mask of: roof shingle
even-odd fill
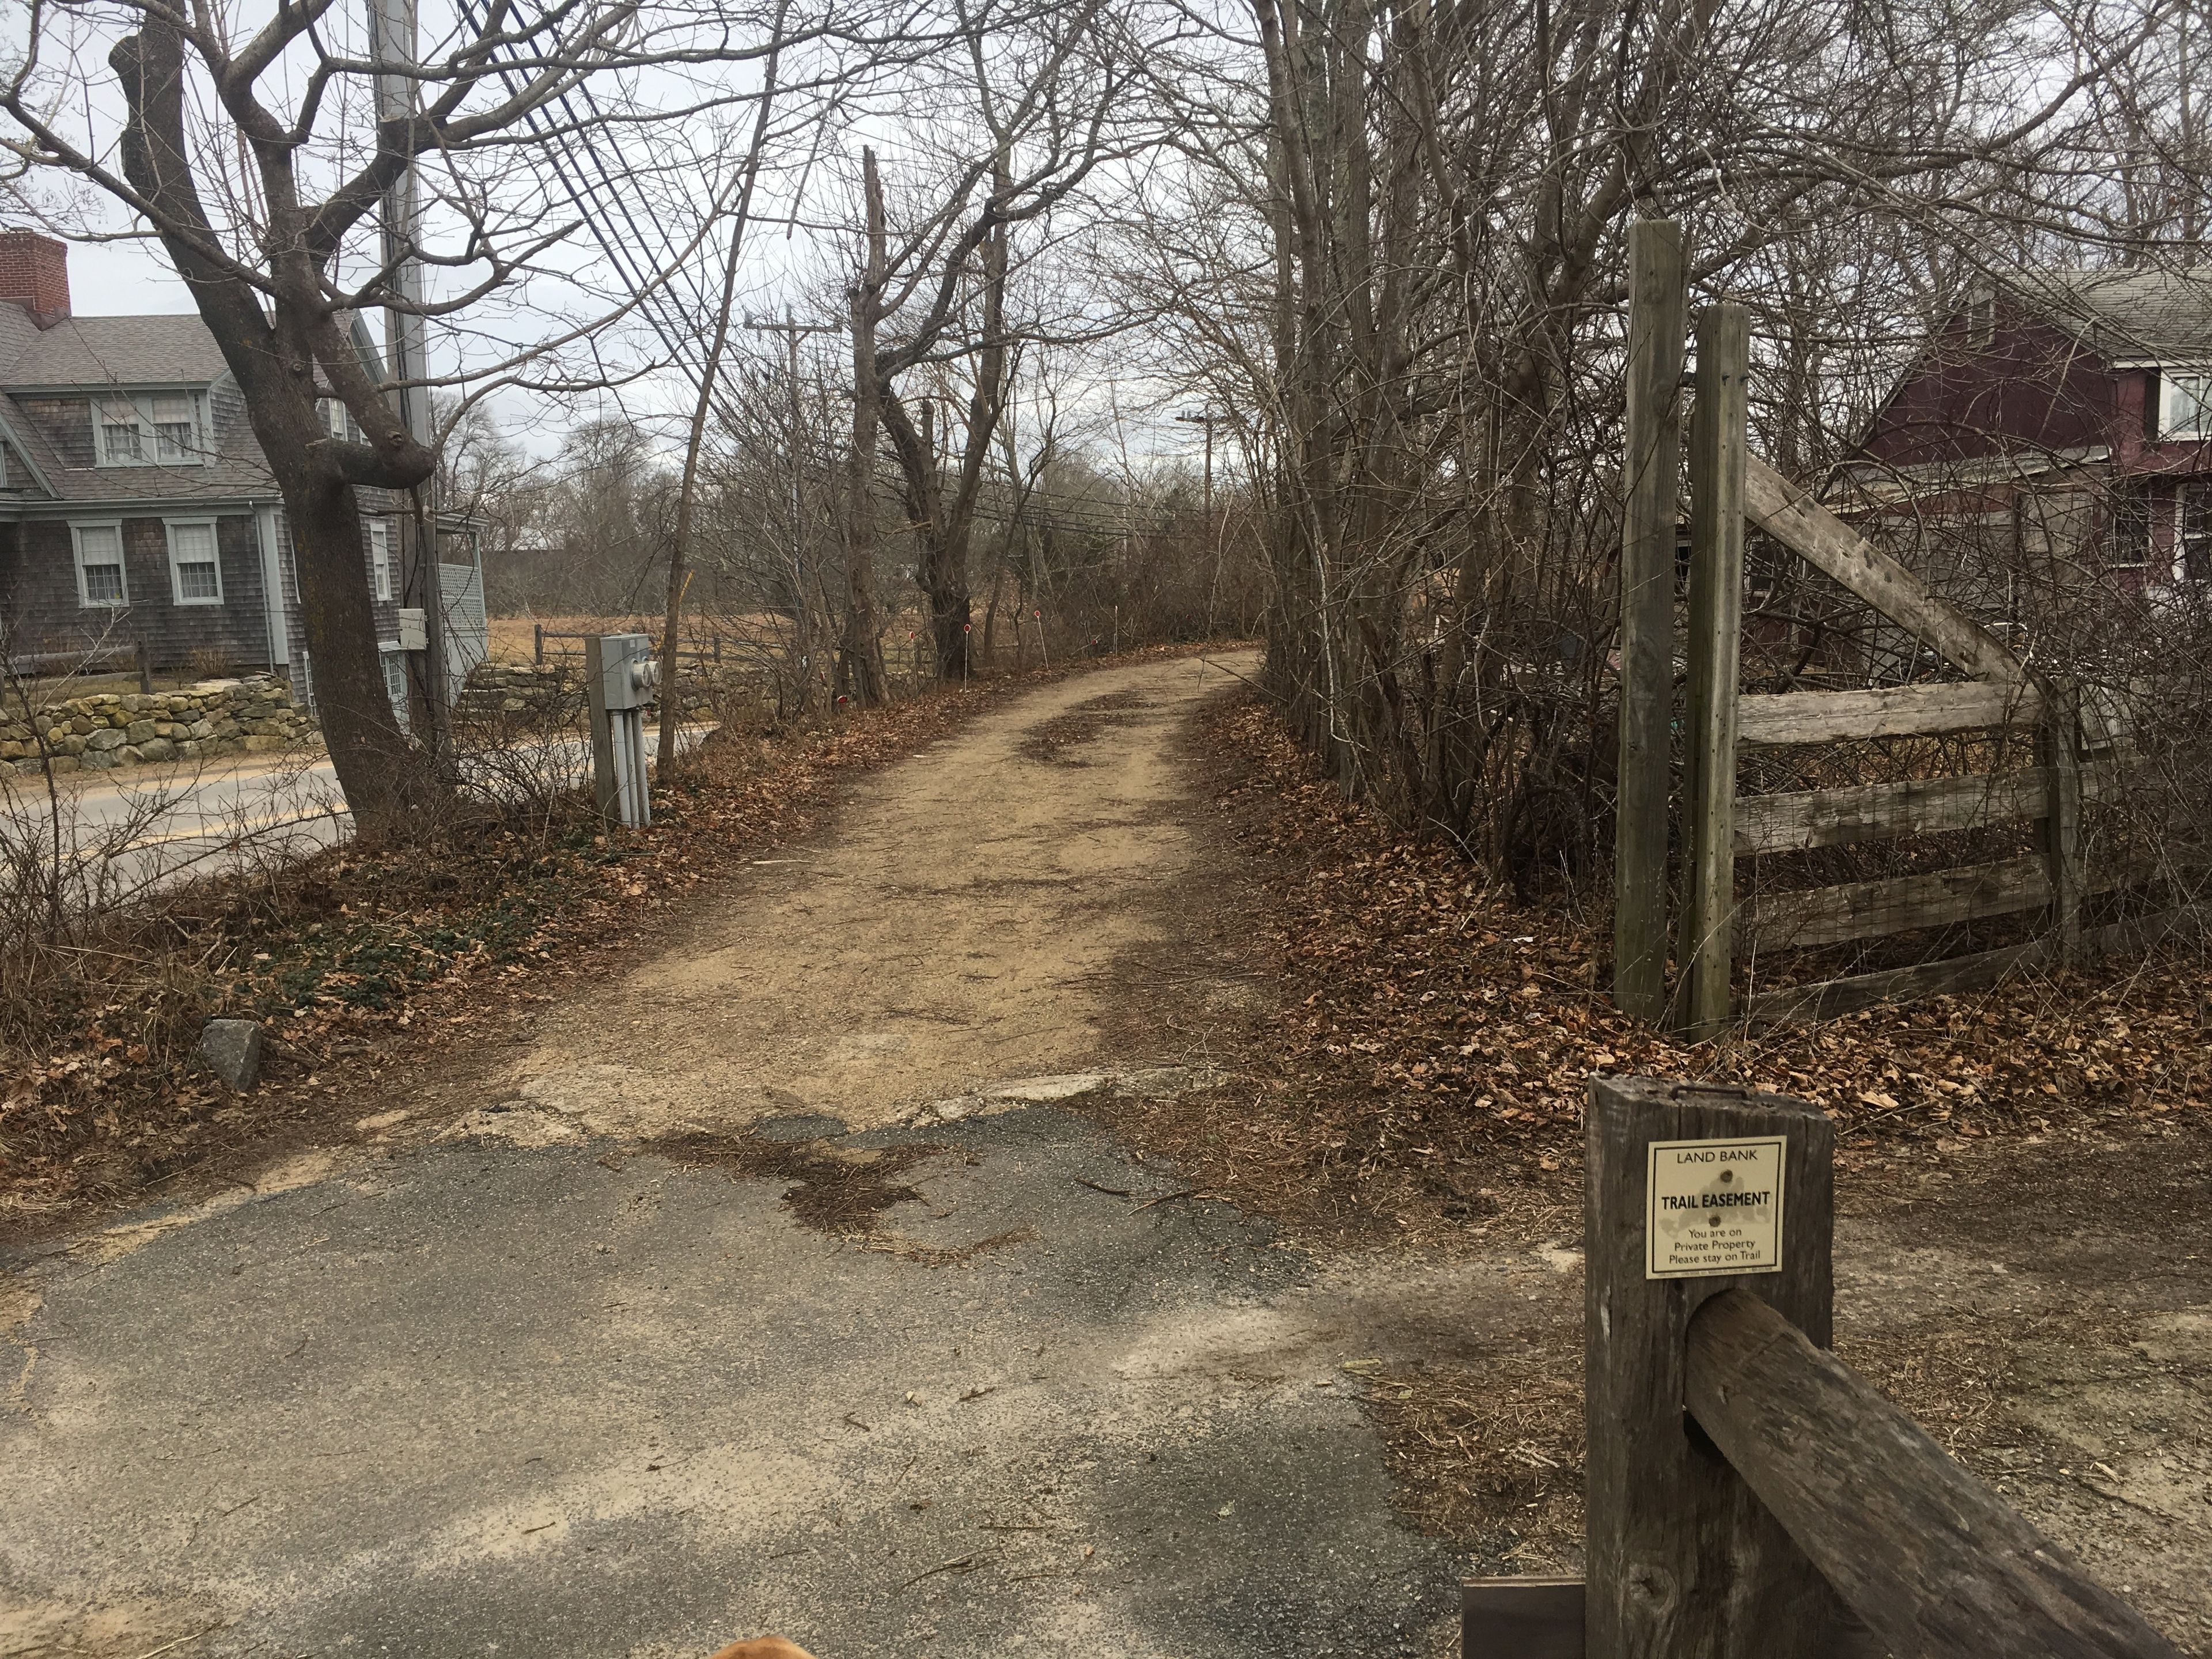
[[[2185,270],[2066,269],[2019,273],[2008,280],[2009,285],[2058,325],[2109,362],[2212,366],[2212,267]]]
[[[71,318],[17,342],[10,360],[0,363],[0,380],[13,389],[34,386],[208,385],[226,368],[222,355],[205,322],[197,314]],[[8,337],[0,333],[0,349],[5,349]],[[9,306],[0,309],[21,313],[19,307]]]

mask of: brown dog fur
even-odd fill
[[[814,1659],[805,1650],[780,1637],[768,1636],[731,1644],[713,1656],[713,1659]]]

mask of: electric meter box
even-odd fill
[[[399,608],[397,614],[398,649],[406,652],[421,652],[428,648],[426,611],[421,607]]]
[[[658,686],[659,667],[649,637],[641,634],[605,635],[600,640],[600,666],[604,705],[609,711],[636,709],[652,702]]]

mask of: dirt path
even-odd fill
[[[1172,757],[1175,730],[1228,676],[1188,660],[1097,673],[1012,701],[927,754],[878,774],[809,850],[730,884],[667,950],[542,1012],[519,1050],[486,1049],[338,1136],[221,1190],[141,1210],[0,1256],[0,1654],[122,1658],[319,1653],[702,1656],[734,1636],[780,1628],[823,1655],[1272,1657],[1285,1652],[1422,1659],[1451,1645],[1459,1553],[1404,1523],[1359,1390],[1367,1366],[1462,1352],[1466,1332],[1500,1333],[1565,1283],[1565,1264],[1534,1251],[1437,1273],[1316,1258],[1054,1102],[1192,1080],[1125,1021],[1127,981],[1166,951],[1187,997],[1206,994],[1180,908],[1202,878],[1200,779]]]
[[[1189,786],[1170,760],[1164,738],[1204,698],[1254,665],[1241,658],[1188,659],[1081,676],[1033,695],[887,774],[819,848],[763,862],[735,909],[700,918],[690,937],[605,991],[586,1019],[554,1023],[509,1077],[514,1098],[552,1113],[510,1116],[512,1133],[541,1137],[568,1121],[611,1133],[726,1132],[769,1115],[826,1112],[854,1128],[872,1127],[996,1083],[1146,1062],[1151,1056],[1101,1052],[1101,1028],[1116,963],[1161,931],[1157,902],[1184,873],[1190,831],[1176,813]]]

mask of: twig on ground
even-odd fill
[[[904,1581],[896,1588],[902,1590],[931,1577],[942,1573],[969,1571],[981,1565],[977,1553],[973,1553],[938,1565]]]
[[[224,1627],[228,1621],[219,1621],[189,1635],[177,1638],[161,1646],[137,1656],[136,1659],[157,1659],[157,1656],[166,1654]]]

